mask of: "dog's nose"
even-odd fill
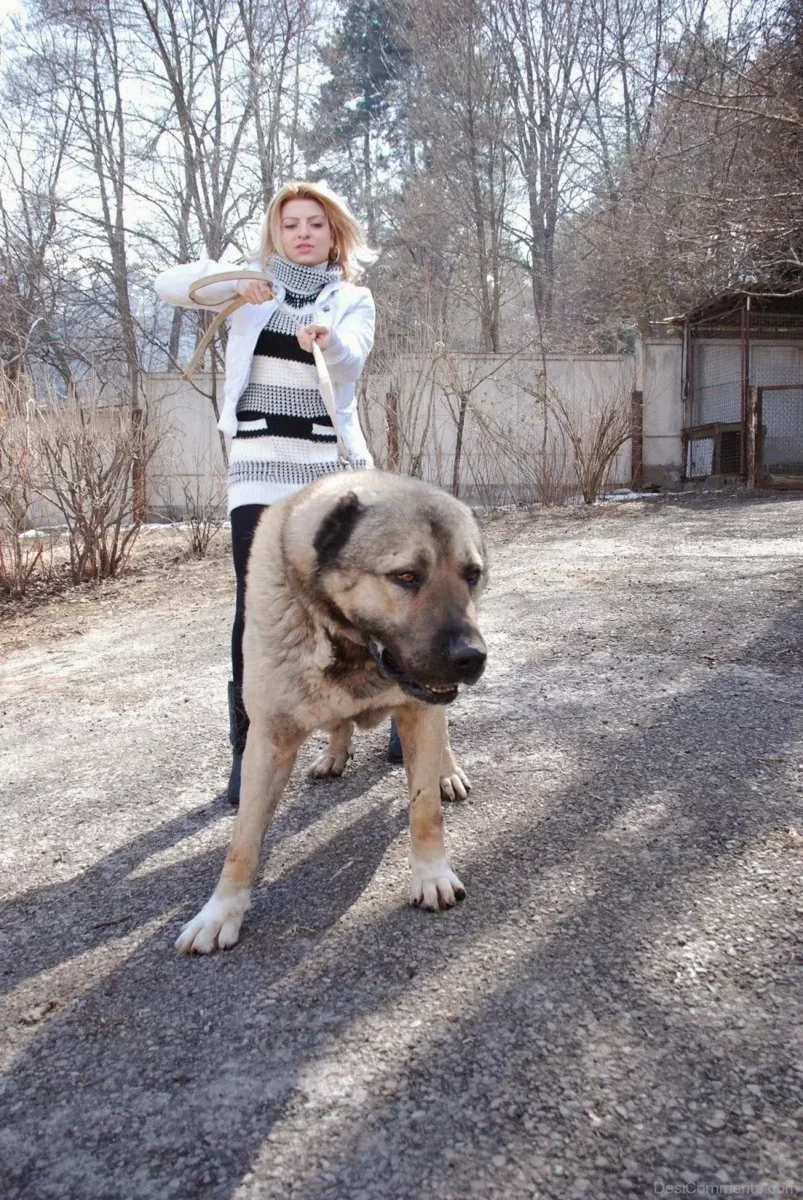
[[[447,647],[446,656],[451,664],[456,668],[462,679],[472,682],[479,678],[485,666],[487,655],[484,645],[478,644],[463,637],[450,639]]]

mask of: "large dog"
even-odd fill
[[[339,776],[347,763],[354,724],[368,729],[394,713],[402,742],[409,789],[413,903],[430,910],[451,906],[466,894],[445,853],[441,798],[464,798],[470,785],[451,753],[444,707],[456,697],[459,683],[475,683],[485,667],[486,648],[477,626],[476,606],[486,578],[486,557],[482,537],[470,510],[463,503],[422,482],[374,471],[335,473],[267,510],[256,531],[247,579],[244,702],[251,722],[244,756],[240,807],[221,877],[210,900],[183,929],[176,944],[180,952],[206,953],[235,945],[257,870],[261,844],[301,746],[313,729],[329,730],[329,744],[311,769],[315,777]]]

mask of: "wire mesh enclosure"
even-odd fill
[[[744,292],[724,295],[673,322],[682,325],[684,337],[684,407],[685,475],[692,480],[713,475],[746,479],[748,475],[748,396],[756,388],[761,410],[749,465],[752,482],[763,485],[803,483],[803,296],[761,297]]]
[[[757,421],[760,450],[760,460],[764,478],[776,482],[803,483],[803,383],[788,385],[769,385],[757,389]]]

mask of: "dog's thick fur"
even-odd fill
[[[432,910],[453,905],[465,892],[445,853],[441,798],[464,798],[469,785],[450,750],[444,706],[456,695],[459,682],[474,683],[484,668],[485,647],[477,627],[476,604],[486,578],[486,556],[480,531],[469,509],[459,501],[420,481],[372,471],[339,473],[321,480],[266,511],[256,531],[247,578],[244,701],[251,722],[244,756],[240,808],[220,880],[210,900],[184,928],[177,941],[179,951],[205,953],[235,945],[249,902],[262,842],[302,743],[313,729],[329,730],[329,744],[311,769],[314,777],[339,776],[347,763],[353,726],[372,727],[394,713],[402,741],[409,788],[413,903]]]

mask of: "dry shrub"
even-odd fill
[[[183,521],[178,528],[187,542],[191,556],[198,559],[205,558],[212,540],[221,530],[226,507],[227,484],[225,476],[214,464],[207,475],[199,473],[182,481],[183,508]]]
[[[160,441],[159,435],[150,423],[137,423],[130,407],[74,399],[53,403],[40,410],[39,453],[42,495],[56,507],[67,527],[72,582],[97,581],[119,575],[125,568],[142,523],[142,512],[133,512],[135,471],[142,477]]]
[[[363,411],[369,443],[375,447],[384,447],[377,456],[377,461],[384,469],[415,477],[423,477],[426,463],[437,463],[440,469],[440,436],[436,421],[436,376],[437,358],[428,352],[414,355],[399,355],[385,358],[381,373],[375,371],[365,381],[363,388]],[[382,429],[375,429],[377,417]]]
[[[475,356],[448,351],[421,328],[398,344],[389,339],[364,379],[363,414],[378,462],[389,469],[424,477],[458,495],[466,488],[474,501],[488,508],[507,503],[563,504],[580,489],[586,503],[593,503],[604,489],[620,449],[631,437],[631,401],[626,379],[602,382],[592,377],[576,388],[573,382],[571,402],[548,383],[546,359],[534,360],[519,353]]]
[[[505,425],[473,406],[470,413],[472,432],[470,451],[463,456],[474,494],[482,507],[490,508],[507,503],[555,506],[564,504],[573,489],[569,481],[569,468],[565,442],[561,431],[543,425],[540,419],[533,418],[530,422],[517,421],[514,426]]]
[[[226,514],[227,488],[226,474],[220,458],[210,451],[204,452],[199,450],[194,459],[190,473],[183,470],[181,460],[177,458],[174,467],[163,482],[165,506],[177,531],[187,544],[190,556],[200,560],[206,557],[210,544],[224,526]]]
[[[22,536],[30,525],[37,486],[35,424],[31,420],[32,406],[24,387],[9,381],[0,373],[0,592],[14,598],[24,597],[33,576],[43,572],[45,543],[39,538]]]
[[[414,477],[423,477],[440,485],[446,485],[447,466],[437,402],[439,361],[444,349],[429,325],[423,321],[410,324],[389,304],[380,314],[375,347],[360,381],[361,416],[368,441],[379,467]]]
[[[547,402],[550,410],[565,435],[571,450],[573,466],[585,505],[594,504],[606,484],[615,459],[619,451],[632,435],[631,399],[629,395],[617,393],[607,395],[599,393],[587,395],[584,405],[572,407],[557,391],[550,390]]]
[[[462,362],[453,356],[443,355],[441,377],[444,394],[455,423],[455,451],[451,490],[457,495],[462,472],[469,477],[474,498],[485,508],[507,503],[555,505],[564,503],[572,490],[566,441],[562,429],[550,420],[550,408],[545,404],[543,379],[537,374],[534,382],[529,364],[515,364],[515,354],[489,361]],[[507,404],[523,395],[533,400],[524,407],[515,402],[513,418],[496,417],[485,396],[485,384],[501,388]],[[498,373],[510,363],[517,368],[511,377],[500,377]]]
[[[205,441],[203,431],[177,423],[169,430],[165,429],[158,458],[151,471],[151,488],[158,503],[153,510],[158,519],[168,522],[185,543],[190,556],[197,559],[206,558],[211,543],[225,525],[227,510],[226,464],[216,441]]]

